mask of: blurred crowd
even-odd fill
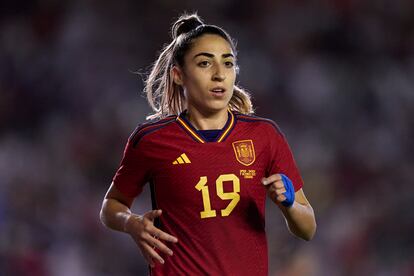
[[[1,1],[0,8],[0,275],[44,276],[147,275],[147,267],[132,239],[126,235],[107,230],[99,222],[99,211],[103,197],[119,164],[126,140],[137,124],[143,121],[150,111],[142,94],[142,79],[164,44],[170,42],[169,25],[184,11],[197,11],[206,22],[222,26],[238,41],[239,84],[252,93],[257,115],[275,120],[287,137],[305,182],[304,190],[315,210],[318,226],[317,234],[311,242],[300,241],[288,233],[281,213],[269,201],[266,212],[269,247],[269,274],[293,276],[306,275],[414,275],[414,142],[414,2],[409,0],[261,1],[242,2],[234,0],[186,1],[92,1]],[[134,205],[134,212],[143,213],[152,207],[147,189]]]

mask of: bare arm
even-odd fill
[[[163,210],[153,210],[148,212],[141,216],[132,213],[130,209],[134,199],[123,195],[112,183],[104,199],[100,213],[100,219],[104,225],[111,229],[127,233],[133,238],[150,266],[154,267],[154,258],[163,265],[164,261],[163,258],[159,255],[156,249],[172,257],[173,253],[172,250],[167,247],[161,240],[171,242],[178,242],[177,238],[155,227],[153,223],[155,218],[161,216]]]
[[[290,207],[283,206],[282,203],[286,198],[284,194],[286,190],[281,178],[280,174],[275,174],[263,180],[263,183],[266,187],[269,196],[278,206],[281,210],[285,218],[288,227],[292,234],[307,241],[312,239],[316,231],[316,222],[314,212],[302,189],[298,190],[295,194],[295,200]]]
[[[112,183],[105,196],[100,213],[100,218],[102,223],[109,228],[117,231],[126,232],[126,223],[132,214],[130,208],[134,200],[135,199],[127,197],[120,192]]]
[[[284,215],[286,221],[289,229],[293,234],[307,241],[312,239],[316,231],[316,222],[314,212],[312,207],[306,198],[302,189],[299,189],[295,194],[295,201],[291,207],[285,207],[278,203],[278,205]]]

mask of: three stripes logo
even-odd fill
[[[182,153],[176,160],[172,162],[173,165],[182,164],[187,164],[191,163],[191,162],[185,153]]]

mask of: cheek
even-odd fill
[[[191,75],[190,75],[187,77],[185,85],[189,88],[203,88],[207,86],[209,79],[209,77],[203,72],[195,72]]]
[[[202,91],[204,91],[206,86],[200,79],[193,77],[192,78],[188,78],[184,84],[185,92],[187,96],[187,97],[194,98],[199,98],[202,93]]]
[[[234,68],[232,71],[232,73],[231,73],[234,80],[237,78],[237,69]]]

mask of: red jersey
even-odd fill
[[[114,178],[114,185],[127,196],[134,197],[140,194],[145,183],[150,183],[154,209],[162,209],[163,213],[156,225],[161,229],[178,238],[178,243],[167,243],[174,253],[171,257],[161,254],[165,261],[163,265],[157,263],[149,272],[153,275],[268,275],[268,254],[265,230],[265,210],[266,190],[261,182],[262,178],[278,173],[283,173],[291,179],[296,191],[302,187],[303,182],[297,168],[290,149],[283,135],[273,121],[229,111],[228,121],[215,142],[207,142],[185,118],[184,113],[179,116],[170,116],[156,122],[144,124],[138,127],[128,140],[121,165]]]

